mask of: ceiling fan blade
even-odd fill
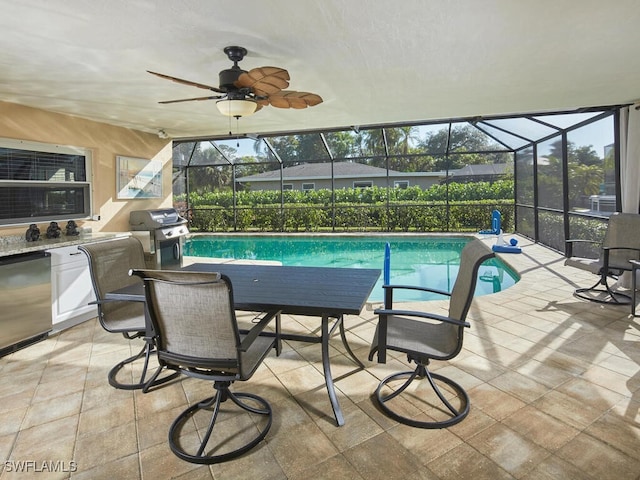
[[[216,87],[211,86],[178,78],[164,74],[151,71],[147,70],[148,73],[155,75],[161,78],[166,79],[182,84],[196,87],[209,90],[220,93],[226,93],[226,92]]]
[[[215,96],[211,96],[199,97],[183,99],[166,101],[161,101],[157,103],[164,104],[177,103],[181,102],[194,101],[208,100],[215,99],[221,99],[226,97],[226,95],[219,95]]]
[[[277,108],[288,108],[301,109],[320,104],[323,100],[319,95],[307,92],[289,91],[282,91],[277,94],[270,96],[265,100],[269,102],[268,103]]]
[[[277,67],[270,67],[268,66],[255,68],[240,75],[234,84],[239,88],[251,88],[258,95],[273,95],[288,87],[290,78],[287,70]]]

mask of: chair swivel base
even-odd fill
[[[191,406],[182,412],[174,421],[169,430],[169,445],[173,453],[181,459],[188,462],[199,464],[210,464],[221,463],[235,458],[247,452],[256,446],[264,439],[272,424],[272,410],[270,404],[259,396],[247,393],[232,393],[226,386],[220,387],[216,383],[217,394]],[[221,403],[229,399],[238,406],[248,412],[269,417],[267,423],[250,441],[241,446],[227,452],[207,455],[206,450],[220,412]],[[189,453],[178,444],[179,434],[186,422],[199,410],[207,409],[213,406],[213,413],[208,428],[196,453]],[[224,442],[212,442],[207,451],[212,452],[219,452],[224,445]],[[250,399],[258,403],[260,407],[253,407],[240,399]]]
[[[108,373],[108,381],[111,386],[118,389],[127,390],[134,390],[141,389],[145,394],[150,387],[165,383],[178,377],[181,373],[175,372],[165,377],[157,378],[164,367],[160,366],[152,376],[147,380],[147,374],[149,358],[153,349],[146,345],[139,353],[124,360],[115,365]],[[143,357],[145,358],[142,372],[138,381],[133,383],[123,383],[117,379],[119,372],[126,366]]]
[[[613,291],[606,282],[603,287],[598,288],[598,285],[603,285],[602,280],[588,288],[579,288],[574,291],[574,296],[586,300],[602,304],[621,305],[627,305],[631,303],[631,296],[627,294]],[[597,294],[604,294],[604,298],[597,298]]]
[[[469,412],[470,406],[469,398],[465,390],[458,384],[452,380],[436,373],[429,372],[424,365],[418,365],[415,371],[411,371],[401,372],[390,375],[381,381],[375,392],[375,396],[378,403],[383,412],[395,420],[401,423],[418,428],[433,429],[447,428],[456,424],[463,420]],[[387,402],[399,395],[416,379],[420,380],[426,377],[437,395],[448,410],[450,418],[440,421],[420,421],[413,418],[406,417],[394,411],[388,406]],[[446,399],[434,381],[434,379],[438,380],[450,386],[456,393],[461,402],[461,408],[457,409]],[[403,384],[391,393],[387,395],[382,395],[382,389],[391,382],[403,379],[408,378]]]

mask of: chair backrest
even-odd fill
[[[486,260],[495,256],[494,252],[485,243],[478,239],[473,239],[464,247],[461,253],[460,266],[451,294],[449,306],[449,317],[457,320],[464,321],[470,307],[474,294],[480,265]]]
[[[604,247],[628,248],[637,250],[611,250],[609,258],[609,266],[630,270],[631,266],[629,262],[630,259],[640,259],[639,251],[640,247],[640,214],[626,213],[616,212],[610,216],[608,225],[602,245]]]
[[[207,368],[237,374],[240,370],[240,357],[239,353],[240,337],[235,315],[231,282],[227,277],[218,273],[162,270],[137,270],[132,273],[144,279],[149,314],[157,336],[158,358],[164,362],[182,367]]]
[[[89,243],[77,247],[86,254],[88,258],[90,274],[96,299],[99,301],[104,300],[105,293],[139,282],[137,278],[129,276],[128,271],[133,268],[145,268],[144,250],[140,241],[133,237],[126,237],[108,241]],[[131,318],[144,315],[144,304],[140,302],[111,302],[98,305],[100,318],[104,327],[108,330],[112,327],[116,327],[116,323],[126,318]]]

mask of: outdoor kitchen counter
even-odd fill
[[[26,241],[24,235],[0,236],[0,257],[43,250],[82,244],[111,239],[124,236],[130,236],[131,232],[102,232],[98,233],[84,232],[77,236],[68,236],[61,233],[60,238],[48,239],[43,233],[38,241],[30,242]]]

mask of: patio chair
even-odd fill
[[[105,299],[105,293],[139,282],[139,279],[130,277],[128,273],[130,268],[145,268],[144,248],[138,239],[127,237],[108,241],[84,244],[77,247],[88,257],[90,275],[98,309],[98,318],[101,325],[107,332],[120,333],[129,340],[140,338],[144,340],[144,344],[139,353],[129,357],[115,365],[108,374],[109,384],[116,388],[128,390],[139,389],[146,393],[152,384],[149,379],[154,378],[154,385],[164,383],[178,376],[174,373],[168,377],[157,378],[162,367],[158,367],[157,372],[147,379],[150,356],[154,348],[154,334],[146,327],[144,302],[137,302]],[[142,358],[143,360],[140,376],[134,382],[129,371],[123,368]],[[125,375],[129,375],[129,382],[124,379]]]
[[[617,213],[610,216],[604,238],[601,243],[588,240],[567,240],[566,245],[567,258],[564,265],[575,267],[593,273],[599,277],[593,286],[586,288],[578,288],[573,292],[576,297],[599,303],[610,304],[630,304],[632,295],[613,290],[609,283],[609,279],[617,279],[626,271],[631,272],[632,268],[631,260],[640,260],[640,214]],[[589,258],[573,256],[574,244],[585,243],[598,246],[599,254],[598,258]]]
[[[143,279],[150,318],[157,334],[157,353],[160,364],[188,376],[212,381],[216,394],[190,406],[176,417],[169,429],[169,446],[174,454],[185,461],[201,464],[219,463],[238,457],[259,444],[269,431],[272,421],[272,408],[266,400],[254,394],[234,392],[229,388],[236,381],[248,381],[271,350],[276,348],[277,336],[261,334],[270,322],[278,317],[280,312],[263,313],[247,333],[240,332],[236,319],[231,281],[227,277],[218,273],[158,270],[135,270],[130,273]],[[193,426],[192,417],[196,425],[207,425],[205,432],[194,432],[184,426]],[[230,399],[244,415],[223,406]],[[206,421],[199,418],[210,416]]]
[[[457,382],[441,374],[430,372],[428,366],[432,360],[449,360],[458,355],[463,345],[463,330],[471,325],[465,320],[474,295],[479,268],[482,263],[496,254],[479,239],[473,239],[462,249],[460,267],[452,291],[447,292],[420,286],[385,285],[385,308],[374,311],[380,316],[370,351],[369,360],[377,353],[379,363],[386,363],[387,350],[406,354],[409,363],[413,362],[417,365],[413,371],[404,371],[389,375],[380,382],[375,392],[375,399],[384,413],[399,422],[415,427],[432,429],[449,427],[462,421],[469,412],[469,396]],[[393,291],[407,289],[440,294],[449,298],[448,315],[419,311],[396,309],[393,304]],[[435,394],[432,399],[428,394],[431,390],[422,388],[422,382],[426,378]],[[409,417],[407,412],[416,411],[416,406],[420,413]]]

